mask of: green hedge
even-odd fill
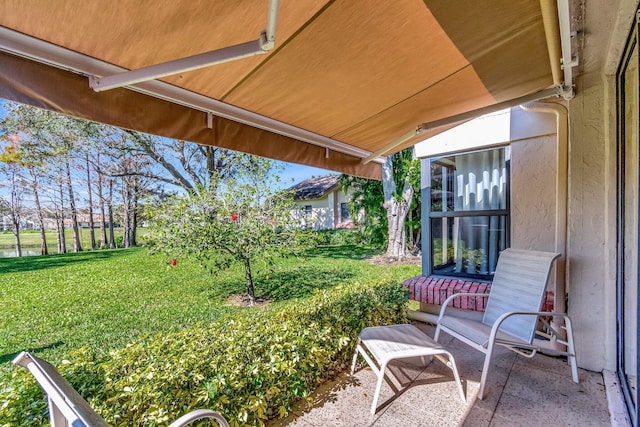
[[[361,237],[356,229],[329,229],[327,230],[320,230],[316,231],[317,241],[319,245],[341,245],[362,243]]]
[[[357,332],[368,326],[406,322],[406,289],[390,283],[360,283],[340,286],[284,305],[253,309],[242,314],[226,317],[210,325],[186,329],[177,333],[161,334],[130,345],[98,360],[87,349],[74,352],[58,367],[61,373],[111,425],[154,425],[165,424],[185,413],[198,408],[209,408],[220,412],[234,425],[262,425],[264,420],[288,414],[294,402],[309,395],[318,385],[346,368],[353,354]],[[46,418],[46,404],[39,388],[25,370],[14,370],[12,380],[0,390],[0,425],[42,425]]]

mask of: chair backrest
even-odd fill
[[[45,361],[26,352],[22,352],[13,360],[14,364],[24,367],[30,371],[48,397],[51,427],[104,427],[109,426],[56,370],[54,366]]]
[[[554,261],[561,254],[545,252],[515,249],[510,248],[503,251],[500,255],[491,288],[483,320],[486,325],[491,325],[504,313],[514,311],[522,311],[535,312],[540,311],[544,296],[547,281]],[[531,344],[534,337],[537,320],[537,316],[513,316],[502,323],[500,330]]]

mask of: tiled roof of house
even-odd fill
[[[321,177],[307,179],[289,188],[289,190],[293,192],[294,196],[294,200],[298,201],[303,200],[311,200],[321,198],[338,186],[338,181],[339,175],[330,175]]]

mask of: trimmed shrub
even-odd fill
[[[330,229],[326,230],[319,230],[315,232],[317,236],[318,244],[323,245],[337,245],[354,244],[361,243],[361,239],[359,234],[356,229]]]
[[[139,425],[152,426],[166,423],[189,411],[200,408],[209,408],[220,412],[234,425],[262,425],[265,420],[287,415],[295,401],[306,397],[320,384],[346,368],[353,354],[357,333],[367,326],[406,322],[406,289],[396,284],[384,283],[363,283],[338,286],[330,290],[318,292],[310,298],[295,300],[282,305],[252,309],[236,315],[226,317],[210,325],[190,328],[176,333],[160,334],[112,352],[98,361],[89,350],[81,350],[70,355],[59,367],[61,373],[111,425]],[[46,418],[44,396],[29,373],[21,369],[14,372],[11,382],[0,391],[0,425],[42,425]]]

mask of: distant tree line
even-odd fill
[[[249,155],[183,141],[176,141],[87,121],[16,103],[6,101],[3,105],[6,114],[0,121],[0,188],[0,215],[10,219],[18,256],[22,256],[20,240],[21,225],[27,218],[35,223],[40,231],[41,255],[50,253],[45,236],[45,219],[55,219],[57,253],[67,253],[67,245],[64,229],[69,222],[73,231],[73,251],[83,251],[80,235],[80,212],[88,218],[91,249],[116,248],[116,242],[113,227],[116,222],[122,225],[122,247],[128,247],[137,245],[137,229],[144,216],[143,200],[149,196],[163,200],[169,193],[181,191],[196,192],[200,189],[208,189],[225,179],[235,176],[241,171],[268,167],[268,163]]]
[[[49,254],[45,233],[45,219],[55,219],[58,253],[66,253],[65,223],[73,229],[73,251],[82,251],[79,215],[88,217],[91,250],[117,247],[113,227],[116,222],[122,225],[122,247],[137,246],[137,229],[144,216],[143,201],[150,196],[162,201],[173,193],[181,191],[188,194],[214,193],[217,186],[245,173],[257,176],[273,167],[272,162],[250,155],[214,147],[154,136],[62,115],[30,106],[7,101],[2,105],[6,115],[0,120],[0,217],[9,218],[15,238],[17,255],[21,256],[20,231],[26,217],[37,224],[41,239],[41,254]],[[383,182],[346,176],[341,177],[341,184],[353,194],[350,203],[354,218],[362,209],[365,213],[363,224],[358,225],[367,242],[387,248],[386,256],[397,260],[420,251],[420,198],[415,189],[419,187],[419,163],[410,148],[388,157],[382,168]]]

